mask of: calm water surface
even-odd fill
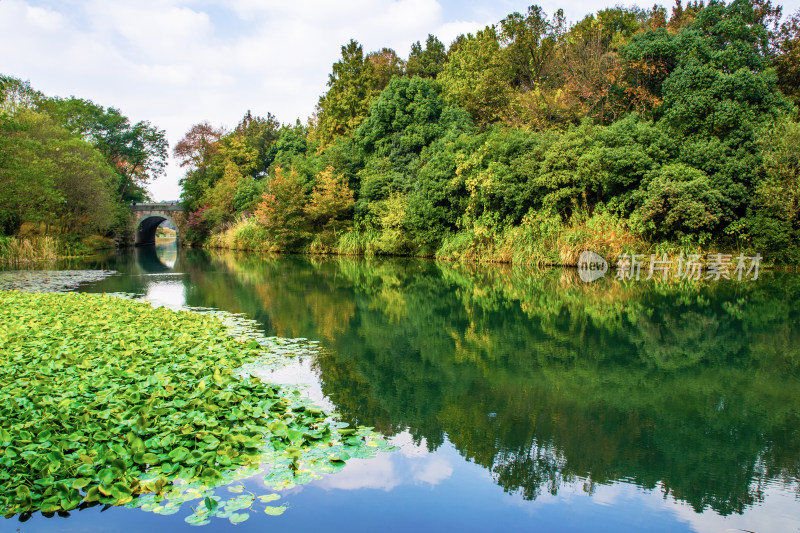
[[[285,492],[281,502],[290,507],[281,517],[255,516],[237,527],[216,519],[207,531],[530,531],[799,532],[800,520],[800,274],[768,273],[749,283],[664,284],[602,280],[589,285],[580,282],[575,271],[453,265],[419,260],[367,260],[351,258],[281,257],[150,248],[90,263],[84,267],[114,269],[121,274],[80,290],[135,293],[161,305],[217,308],[255,318],[266,334],[319,340],[323,350],[267,378],[306,386],[308,394],[339,412],[347,422],[374,427],[400,448],[367,460],[350,460],[342,472]],[[167,517],[125,508],[93,508],[50,519],[38,515],[26,522],[0,519],[0,531],[129,531],[172,532],[192,528],[182,520],[191,510]]]

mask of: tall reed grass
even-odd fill
[[[54,260],[65,255],[66,250],[64,245],[56,238],[48,236],[9,237],[0,236],[0,264],[9,264],[13,265],[37,261],[50,260]]]
[[[270,239],[265,229],[252,218],[240,217],[225,229],[221,232],[213,234],[207,239],[206,246],[213,248],[236,250],[268,252],[278,251],[276,246]]]

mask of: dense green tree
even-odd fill
[[[770,250],[781,262],[796,263],[800,258],[800,248],[797,243],[800,238],[800,123],[784,118],[765,130],[760,137],[759,145],[763,159],[763,175],[753,191],[747,217],[738,222],[747,238],[760,250]]]
[[[232,133],[236,136],[242,138],[247,146],[255,150],[255,165],[250,172],[256,177],[264,177],[273,160],[271,156],[273,144],[278,140],[281,129],[281,125],[272,114],[268,113],[266,117],[253,116],[249,109]]]
[[[365,57],[362,46],[352,39],[347,44],[341,47],[341,59],[334,64],[328,82],[328,91],[319,98],[312,137],[323,147],[328,146],[336,138],[350,134],[368,115],[370,102],[385,86],[388,81],[387,74],[397,67],[394,52],[388,51],[385,55],[381,54]],[[375,64],[383,66],[383,72],[376,73]]]
[[[134,124],[116,108],[105,108],[90,101],[72,97],[68,99],[53,98],[43,100],[38,107],[47,113],[70,132],[76,133],[96,147],[116,170],[119,176],[118,185],[118,198],[120,202],[140,201],[146,197],[146,185],[164,173],[168,150],[165,132],[152,125],[147,121],[140,121]]]
[[[485,125],[499,121],[511,98],[511,84],[513,72],[502,51],[496,28],[492,26],[477,32],[474,36],[470,34],[449,54],[447,63],[437,79],[441,83],[444,96],[448,102],[468,111],[478,125]]]
[[[443,68],[447,60],[447,52],[444,45],[438,38],[431,34],[429,34],[426,40],[424,50],[419,40],[412,44],[405,70],[405,74],[409,76],[418,76],[426,78],[436,78]]]
[[[44,99],[44,95],[32,87],[28,81],[24,81],[13,77],[0,74],[0,112],[13,113],[20,109],[35,109],[38,103]]]
[[[308,147],[308,142],[307,138],[308,132],[307,128],[300,124],[299,119],[295,125],[285,125],[280,128],[277,139],[270,147],[267,157],[271,164],[275,164],[286,167],[294,156],[306,154]]]
[[[547,248],[568,250],[548,255],[548,261],[572,262],[571,249],[595,239],[644,249],[661,240],[729,249],[739,245],[796,248],[797,225],[791,143],[795,142],[791,106],[781,92],[794,99],[798,14],[777,28],[781,9],[767,0],[713,1],[709,3],[677,1],[671,10],[615,7],[601,10],[568,27],[560,10],[551,19],[535,5],[473,35],[459,36],[447,50],[433,35],[413,45],[406,63],[387,47],[367,54],[354,39],[342,47],[310,125],[279,125],[270,114],[263,120],[248,112],[234,132],[226,133],[199,124],[175,149],[189,170],[183,181],[183,198],[193,211],[208,204],[205,213],[221,227],[238,215],[251,213],[263,195],[289,189],[304,198],[329,188],[319,181],[336,175],[353,195],[354,207],[335,219],[353,216],[346,249],[353,252],[435,254],[440,247],[462,246],[488,254],[523,245],[538,253]],[[285,249],[318,242],[304,232],[325,232],[325,225],[299,206],[281,209],[307,217],[287,222],[291,236],[276,236]],[[275,215],[260,217],[276,228]],[[491,258],[506,261],[513,257],[506,253]],[[773,136],[781,141],[771,148],[766,145]],[[328,241],[318,251],[336,248]]]
[[[645,183],[651,172],[676,155],[677,150],[668,133],[649,122],[640,120],[636,115],[631,115],[609,126],[599,126],[586,121],[579,126],[572,128],[557,138],[543,155],[539,171],[534,178],[535,190],[539,200],[537,207],[551,209],[568,217],[578,208],[592,208],[603,203],[606,208],[624,215],[630,214],[635,205],[632,193]]]
[[[636,214],[639,222],[645,225],[646,231],[660,237],[681,238],[692,234],[703,241],[710,239],[712,233],[719,223],[722,213],[721,204],[723,200],[721,193],[713,187],[707,175],[700,170],[679,163],[662,166],[648,182],[643,192],[647,196]]]
[[[650,78],[644,80],[644,87],[663,102],[654,109],[663,126],[682,138],[678,155],[679,161],[703,172],[708,177],[708,186],[721,195],[717,200],[719,208],[707,221],[714,219],[717,223],[705,228],[706,232],[728,228],[729,233],[736,234],[738,226],[728,226],[744,215],[751,191],[758,181],[760,164],[756,142],[757,132],[789,107],[777,87],[777,78],[769,68],[768,32],[763,24],[764,14],[747,1],[735,1],[730,4],[715,2],[702,9],[693,9],[690,22],[685,23],[675,35],[661,29],[634,37],[622,54],[629,60],[649,65]]]
[[[557,11],[552,20],[548,20],[546,14],[539,6],[534,5],[529,7],[525,15],[516,12],[509,15],[500,22],[501,29],[500,38],[505,47],[505,54],[512,70],[512,85],[523,90],[529,90],[538,86],[546,74],[546,70],[566,29],[566,21],[562,10]]]
[[[354,140],[363,151],[370,156],[387,157],[398,167],[406,166],[414,156],[418,156],[422,149],[433,141],[446,135],[452,135],[454,131],[465,131],[471,127],[470,120],[458,109],[447,105],[442,97],[440,87],[436,82],[419,77],[407,78],[398,77],[393,79],[389,85],[373,103],[370,110],[370,115],[354,133]]]
[[[239,214],[252,213],[256,208],[263,194],[266,187],[266,180],[259,180],[249,177],[244,177],[239,181],[233,197],[233,208],[235,213]]]
[[[474,144],[480,142],[480,138],[467,134],[451,138],[440,139],[429,146],[421,153],[419,169],[414,185],[408,196],[408,206],[406,214],[406,226],[411,231],[412,237],[420,251],[427,255],[432,255],[439,246],[443,237],[457,229],[459,221],[464,211],[466,192],[463,181],[454,180],[458,163],[471,149]]]
[[[27,135],[31,128],[30,122],[34,119],[33,112],[26,112],[20,117],[13,117],[6,113],[0,113],[0,228],[6,236],[16,233],[24,221],[43,222],[51,213],[48,208],[62,200],[55,188],[53,162],[42,154],[41,145]],[[40,121],[45,117],[36,116]]]
[[[0,222],[6,233],[14,233],[23,222],[33,222],[68,233],[87,234],[107,231],[120,221],[121,210],[115,199],[117,175],[100,152],[56,123],[46,114],[21,108],[13,117],[0,113],[0,127],[3,133],[0,145]]]
[[[365,221],[373,215],[378,218],[382,216],[371,212],[368,203],[386,200],[394,193],[407,194],[419,189],[420,155],[426,147],[441,139],[450,139],[473,129],[471,118],[462,110],[447,105],[442,96],[438,82],[416,76],[412,78],[394,78],[387,88],[373,102],[370,115],[353,135],[354,143],[366,159],[364,167],[356,175],[359,186],[359,202],[355,211],[358,221]],[[376,206],[379,211],[385,211],[385,206]]]

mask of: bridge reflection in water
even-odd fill
[[[184,226],[186,220],[183,206],[176,202],[167,202],[163,203],[131,204],[131,235],[135,246],[155,245],[156,241],[156,230],[163,222],[168,221],[175,230],[178,243],[182,238]]]
[[[161,274],[174,272],[177,265],[178,259],[177,243],[175,242],[165,245],[152,245],[140,246],[136,248],[136,260],[137,264],[143,273],[152,274]]]

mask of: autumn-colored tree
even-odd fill
[[[691,25],[694,21],[697,15],[704,7],[703,2],[699,0],[688,1],[686,6],[684,7],[681,0],[676,0],[675,5],[672,9],[671,15],[667,27],[671,33],[676,33],[682,29]]]
[[[317,182],[312,191],[308,203],[305,207],[305,211],[315,230],[320,231],[331,231],[335,234],[347,224],[347,217],[354,204],[354,195],[343,175],[334,173],[334,168],[329,166],[317,175]]]
[[[181,200],[185,207],[191,211],[195,211],[204,205],[204,198],[219,176],[210,169],[217,157],[220,139],[226,134],[223,128],[214,128],[209,122],[205,121],[194,125],[190,129],[176,145],[173,152],[181,167],[186,167],[187,171],[184,177],[179,182],[182,189]]]
[[[206,219],[211,223],[212,227],[217,227],[232,220],[236,212],[234,201],[234,197],[238,189],[243,177],[237,165],[232,160],[227,160],[223,177],[215,183],[214,187],[207,193],[206,198],[207,204],[210,206],[205,215]]]
[[[292,169],[287,173],[281,167],[276,167],[268,183],[268,192],[264,193],[255,213],[256,220],[264,226],[269,236],[281,247],[286,250],[290,250],[307,236],[305,213],[306,195],[303,186],[296,171]]]
[[[616,52],[607,48],[601,28],[593,28],[571,39],[564,52],[563,60],[565,91],[568,95],[567,101],[571,101],[577,104],[583,115],[592,117],[602,124],[616,119],[620,111],[614,104],[612,92],[623,73],[622,64]]]
[[[776,56],[773,61],[779,81],[779,89],[796,104],[800,104],[800,9],[781,25],[777,38]]]
[[[403,62],[391,48],[382,48],[380,51],[372,52],[367,55],[366,60],[372,65],[372,82],[379,91],[387,86],[393,77],[402,75],[404,66]]]
[[[207,121],[203,121],[192,126],[180,141],[175,146],[173,153],[178,160],[181,167],[188,167],[191,169],[200,169],[207,165],[210,159],[216,154],[217,148],[217,143],[225,133],[224,128],[215,128]]]
[[[229,163],[235,164],[238,170],[241,175],[252,175],[255,171],[258,165],[258,150],[247,143],[247,139],[244,136],[233,133],[224,137],[220,140],[218,149],[220,158],[217,163],[224,163],[223,168],[227,169]]]

